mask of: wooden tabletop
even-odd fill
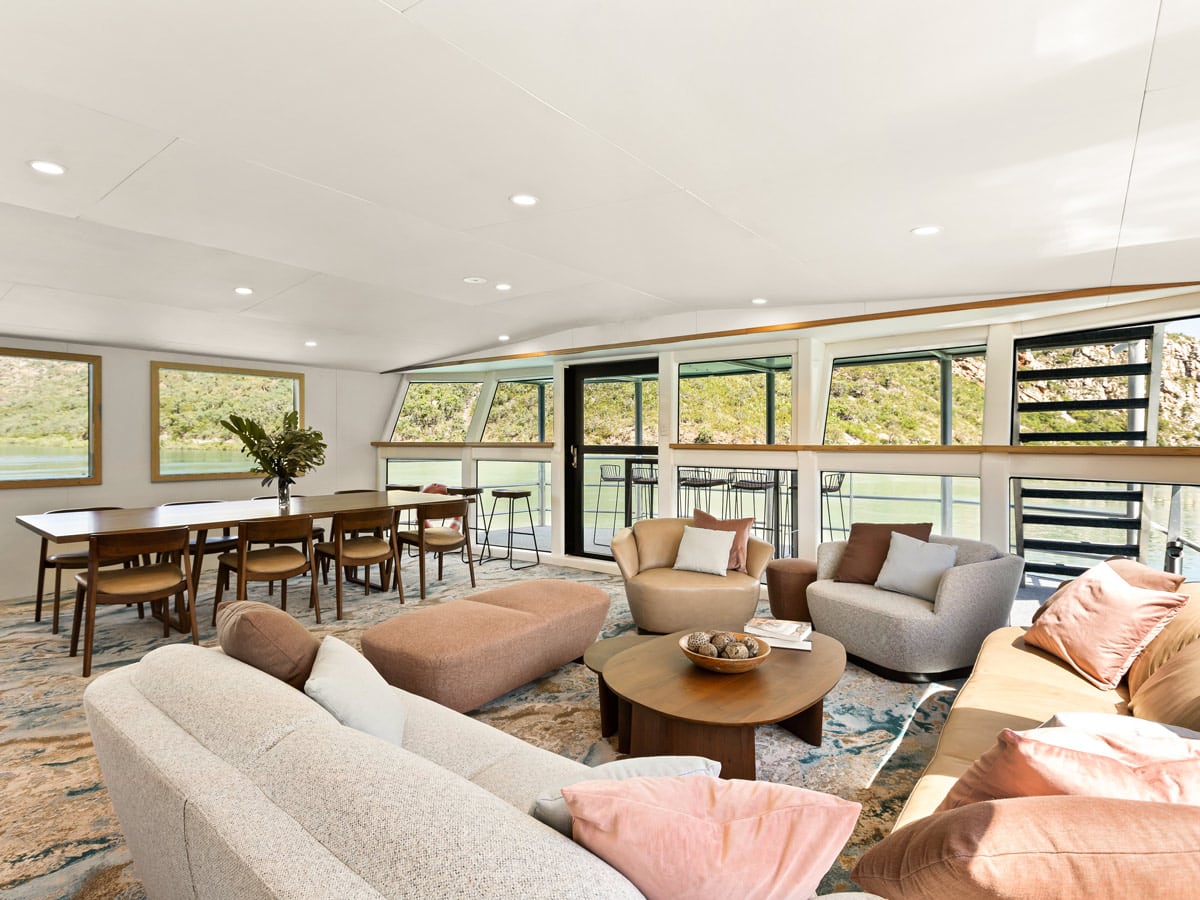
[[[690,629],[639,644],[615,655],[603,665],[603,679],[611,690],[624,699],[669,717],[702,724],[738,726],[769,724],[787,719],[817,703],[835,686],[846,668],[845,648],[833,638],[815,633],[811,637],[812,651],[773,648],[770,656],[754,669],[740,674],[722,674],[696,667],[679,649],[678,642]]]
[[[362,492],[294,497],[286,510],[281,510],[276,499],[205,502],[166,506],[85,512],[23,515],[16,517],[16,522],[54,543],[86,540],[89,535],[134,532],[185,526],[192,530],[205,530],[237,526],[239,521],[308,514],[326,518],[337,512],[362,510],[387,506],[402,509],[420,505],[459,501],[460,497],[417,492],[393,490],[378,492]]]

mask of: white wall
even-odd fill
[[[0,489],[0,600],[31,595],[35,588],[39,537],[13,521],[15,516],[56,508],[110,505],[129,507],[150,506],[172,500],[241,499],[272,492],[254,479],[237,479],[152,483],[150,479],[150,360],[187,362],[303,372],[305,379],[305,424],[323,432],[328,446],[325,465],[297,481],[295,492],[320,495],[344,488],[376,487],[376,453],[369,443],[379,438],[399,384],[399,376],[268,363],[242,359],[190,356],[93,345],[22,341],[0,337],[0,346],[99,355],[102,359],[102,484],[68,487]]]

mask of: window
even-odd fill
[[[497,386],[482,437],[483,441],[506,442],[543,442],[552,440],[553,430],[553,385],[547,379],[533,382],[500,382]]]
[[[679,439],[681,443],[754,444],[790,443],[791,427],[791,356],[761,358],[682,364],[679,369]]]
[[[100,357],[0,348],[0,488],[95,484],[101,482],[100,447]]]
[[[985,360],[982,348],[957,348],[904,354],[836,360],[832,371],[824,441],[828,445],[890,444],[895,445],[979,445],[982,441]]]
[[[658,444],[658,376],[620,376],[609,379],[586,379],[584,386],[585,431],[584,443],[588,445],[611,446],[644,446]]]
[[[478,382],[413,382],[408,386],[391,440],[399,442],[461,442],[465,440],[482,384]]]
[[[151,362],[152,447],[152,481],[250,477],[252,462],[241,452],[242,442],[219,423],[234,413],[258,421],[269,431],[277,428],[286,413],[297,410],[303,425],[303,374],[295,373]]]

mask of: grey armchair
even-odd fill
[[[930,541],[955,545],[957,549],[956,563],[942,575],[934,602],[864,584],[836,582],[833,578],[846,546],[846,541],[821,543],[817,552],[817,580],[808,587],[807,597],[814,630],[836,638],[844,645],[848,654],[878,673],[895,680],[924,681],[971,668],[984,638],[995,629],[1008,625],[1012,606],[1021,581],[1025,560],[979,541],[933,535]]]

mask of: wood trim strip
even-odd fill
[[[458,365],[470,365],[513,360],[533,359],[612,350],[681,343],[724,337],[752,336],[841,324],[907,318],[941,312],[981,310],[1106,295],[1200,286],[1200,280],[1168,283],[1093,287],[1013,297],[955,303],[778,324],[716,331],[689,335],[681,335],[515,354],[452,360],[404,366],[386,370],[380,374],[391,374],[427,370]]]
[[[551,449],[555,446],[553,442],[452,442],[448,441],[438,442],[410,442],[372,441],[371,446],[379,448],[506,448],[533,449]]]
[[[1043,446],[975,445],[780,445],[720,444],[687,444],[671,443],[670,449],[688,451],[764,452],[807,452],[873,454],[920,453],[927,454],[955,454],[1060,455],[1088,455],[1146,457],[1200,457],[1200,447],[1139,447],[1117,446]]]

